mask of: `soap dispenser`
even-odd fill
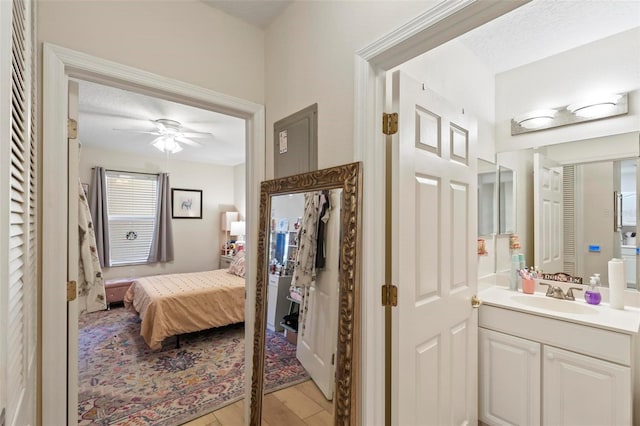
[[[589,289],[585,291],[584,295],[585,299],[588,304],[597,305],[601,302],[601,295],[599,289],[599,274],[595,274],[595,276],[590,277]]]

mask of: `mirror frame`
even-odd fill
[[[271,196],[324,190],[342,189],[341,202],[341,231],[338,326],[334,402],[334,421],[336,425],[350,424],[354,425],[359,424],[359,396],[360,372],[358,368],[360,331],[360,292],[361,270],[360,266],[361,238],[360,229],[361,225],[362,167],[360,162],[348,164],[272,180],[262,182],[260,193],[260,213],[257,244],[257,271],[255,309],[255,320],[253,342],[253,364],[251,384],[250,424],[256,426],[261,425],[262,411],[262,402],[264,391],[264,367],[268,272],[268,255],[269,231],[271,224]]]

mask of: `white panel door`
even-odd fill
[[[476,170],[477,124],[475,119],[429,90],[423,90],[422,85],[402,72],[394,72],[393,77],[393,110],[399,112],[399,131],[393,138],[393,279],[398,288],[398,307],[393,309],[392,378],[392,421],[398,425],[460,425],[477,423],[477,310],[472,308],[471,299],[477,288],[476,250],[477,208],[477,174]]]
[[[538,153],[534,153],[534,265],[538,267],[543,271],[549,273],[564,272],[563,246],[563,171],[560,165]]]
[[[541,347],[539,343],[486,329],[479,328],[479,369],[480,393],[479,400],[480,420],[492,426],[505,425],[522,425],[533,426],[540,425],[541,373],[540,361],[541,357]]]
[[[326,226],[326,262],[325,267],[317,271],[317,280],[309,287],[307,308],[303,322],[298,325],[297,357],[316,384],[328,400],[333,400],[335,365],[334,355],[336,351],[338,330],[337,329],[339,280],[340,214],[340,207],[341,191],[331,191],[330,205],[332,206],[329,221]]]
[[[632,425],[632,392],[630,368],[609,362],[544,345],[543,354],[543,425],[578,425],[583,426]]]

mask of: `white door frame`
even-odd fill
[[[67,312],[66,291],[67,269],[67,128],[68,78],[74,77],[110,85],[242,118],[246,120],[246,211],[248,230],[246,237],[248,251],[245,310],[246,398],[250,396],[251,370],[255,297],[255,262],[257,245],[251,240],[257,235],[260,181],[264,180],[265,168],[265,106],[186,83],[51,44],[43,43],[42,127],[42,196],[41,200],[42,282],[41,340],[42,368],[42,417],[44,425],[60,425],[67,424],[67,345]],[[249,419],[248,412],[249,404],[245,404],[245,418]]]
[[[362,330],[376,330],[362,333],[361,384],[362,405],[361,410],[362,424],[381,425],[385,423],[385,338],[384,333],[385,325],[384,310],[380,301],[380,288],[384,279],[385,236],[385,137],[380,130],[382,115],[385,110],[385,72],[405,62],[525,4],[531,0],[446,0],[356,52],[355,59],[354,142],[354,159],[363,161],[363,245],[362,282],[370,284],[362,287]]]

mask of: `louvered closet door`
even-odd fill
[[[0,53],[3,60],[1,76],[1,103],[2,137],[0,170],[4,172],[0,178],[2,209],[0,216],[2,229],[0,257],[2,276],[0,301],[2,348],[1,368],[0,401],[4,409],[5,425],[35,425],[36,402],[37,342],[37,260],[36,159],[35,80],[34,59],[32,46],[33,34],[33,4],[28,1],[15,0],[11,2],[0,2],[0,39],[2,46]]]

